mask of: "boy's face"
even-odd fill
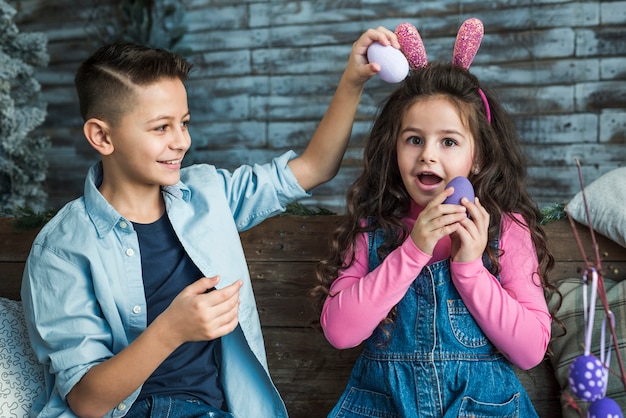
[[[137,86],[134,102],[127,106],[130,110],[123,115],[118,124],[110,127],[109,136],[114,150],[108,157],[107,167],[111,169],[108,174],[112,176],[118,187],[126,186],[151,188],[157,186],[173,185],[179,181],[182,160],[190,145],[191,140],[188,130],[190,115],[188,108],[186,89],[179,79],[163,79],[147,86]]]

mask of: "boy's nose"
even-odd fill
[[[175,132],[175,136],[172,142],[172,148],[185,150],[189,148],[191,142],[189,134],[187,130],[179,129]]]

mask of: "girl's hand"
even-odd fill
[[[347,66],[344,73],[346,80],[355,86],[361,86],[368,80],[379,72],[381,68],[377,63],[369,63],[367,57],[367,50],[371,44],[377,42],[385,46],[391,45],[395,48],[399,49],[400,45],[394,32],[391,31],[381,26],[375,29],[369,29],[361,35],[358,40],[354,42]]]
[[[488,243],[488,232],[490,216],[480,202],[476,196],[475,202],[470,202],[466,197],[461,200],[462,205],[466,208],[471,217],[463,219],[459,223],[459,227],[451,236],[451,260],[457,262],[471,262],[481,257]]]
[[[161,314],[160,319],[167,321],[169,333],[174,342],[180,345],[185,342],[212,340],[232,332],[238,324],[239,292],[243,282],[238,281],[222,289],[213,289],[219,281],[219,276],[210,278],[202,278],[188,286],[180,292],[165,311]]]
[[[452,194],[453,188],[448,188],[431,200],[419,215],[411,232],[411,238],[419,249],[426,254],[432,255],[435,246],[442,237],[455,233],[461,226],[461,222],[467,219],[467,211],[466,207],[454,204],[443,204],[443,201]]]

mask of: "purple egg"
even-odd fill
[[[466,197],[469,201],[473,202],[475,197],[473,187],[471,183],[467,178],[462,176],[459,176],[454,178],[446,185],[446,189],[450,187],[454,187],[454,191],[452,195],[447,198],[443,203],[446,204],[454,204],[461,205],[461,198]]]
[[[587,416],[590,418],[623,418],[623,414],[621,410],[619,405],[614,400],[605,397],[597,400],[592,403],[589,408]]]
[[[371,63],[377,63],[381,68],[378,74],[380,78],[389,83],[397,83],[403,80],[407,75],[409,71],[409,62],[401,51],[391,46],[384,46],[379,43],[374,43],[368,47],[367,54],[368,61]]]
[[[569,369],[569,382],[571,391],[582,400],[592,402],[603,397],[605,393],[608,376],[608,371],[599,359],[592,355],[581,355],[572,362]]]

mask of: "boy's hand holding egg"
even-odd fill
[[[399,50],[391,46],[384,46],[378,43],[374,43],[368,48],[367,55],[369,63],[377,63],[382,68],[379,73],[380,78],[389,83],[397,83],[402,81],[408,75],[409,69],[414,69],[424,67],[427,63],[426,54],[421,37],[415,26],[409,23],[402,23],[394,30],[400,44]]]

